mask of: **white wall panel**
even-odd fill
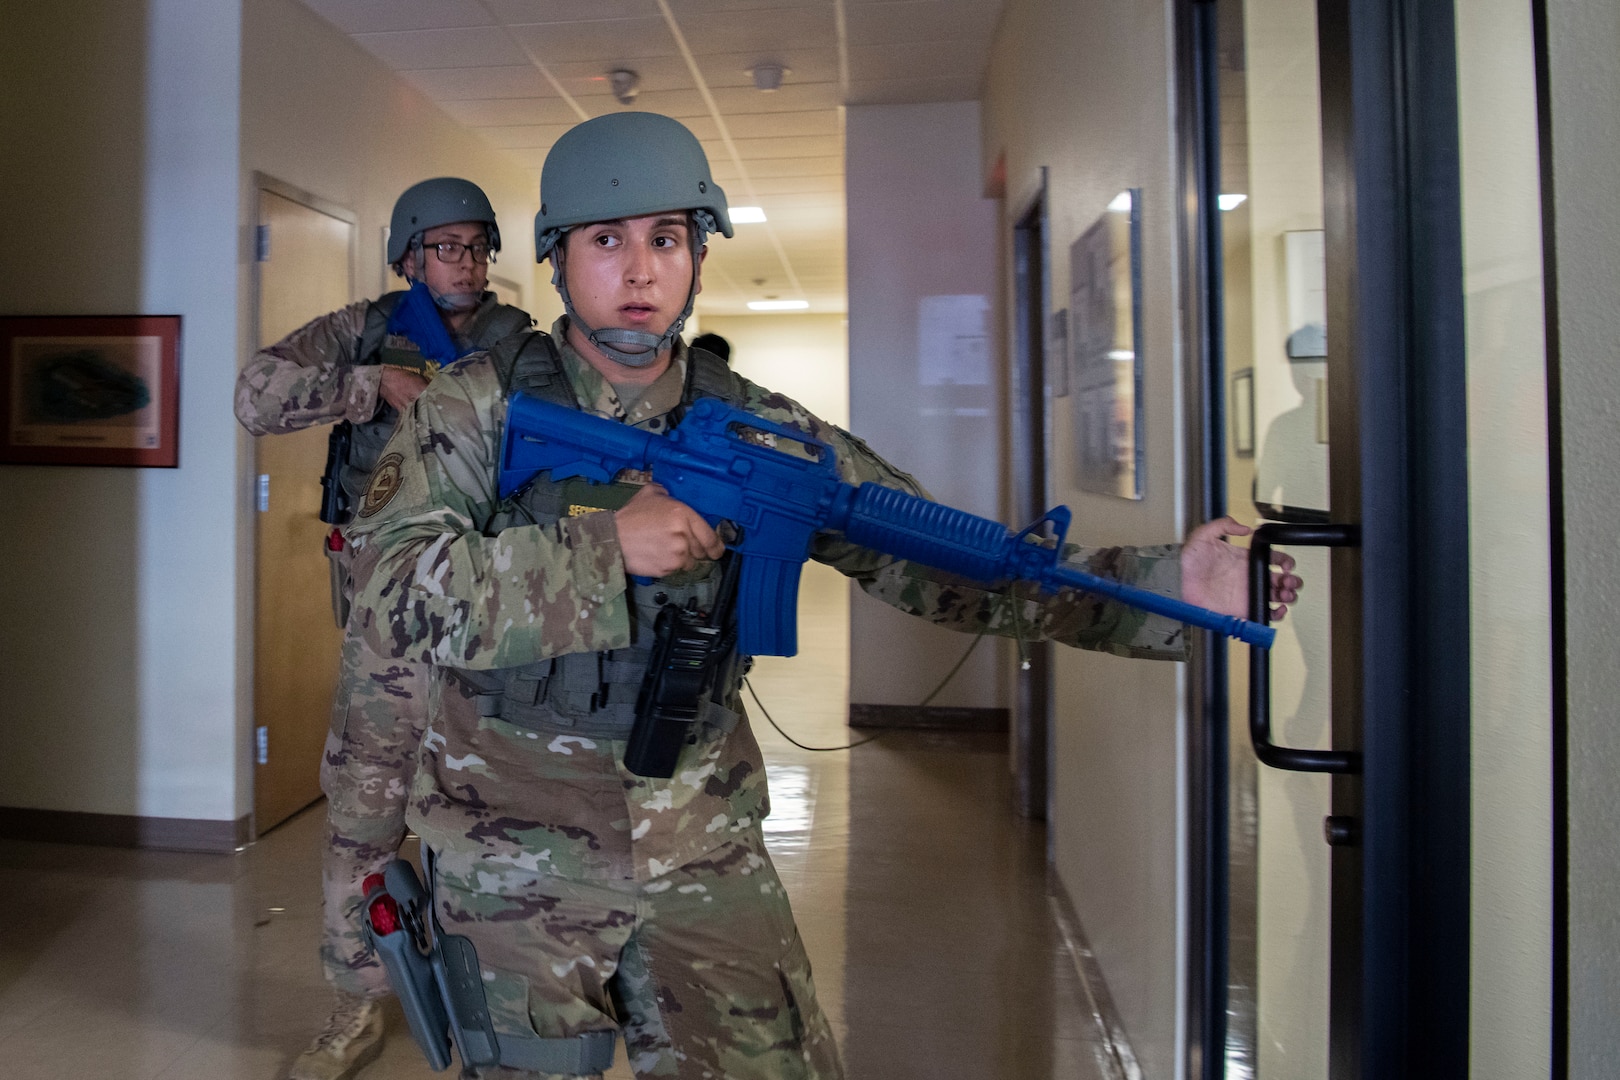
[[[846,118],[851,428],[890,462],[916,475],[939,501],[989,517],[999,514],[1000,391],[993,362],[991,304],[994,292],[995,205],[983,197],[978,147],[979,105],[968,103],[851,107]],[[922,623],[862,595],[852,603],[851,701],[858,703],[916,705],[931,691],[966,647],[969,638]],[[935,702],[937,706],[1004,707],[1008,690],[994,645],[983,647]],[[965,350],[978,358],[975,378],[951,382],[942,374],[946,353]]]

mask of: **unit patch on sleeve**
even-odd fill
[[[378,462],[364,497],[359,513],[359,517],[370,517],[385,507],[401,487],[403,456],[396,451],[386,455]]]

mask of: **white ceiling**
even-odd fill
[[[387,64],[458,120],[528,165],[537,180],[549,145],[569,126],[593,116],[630,107],[675,116],[696,132],[732,205],[762,205],[767,223],[737,225],[737,237],[712,244],[699,311],[715,314],[745,313],[748,299],[808,299],[812,311],[845,312],[843,106],[971,100],[978,97],[1002,0],[302,0],[306,5]],[[640,93],[633,105],[621,106],[612,96],[607,74],[618,67],[640,73]],[[750,69],[766,62],[789,68],[778,92],[756,91]]]

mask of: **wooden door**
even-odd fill
[[[334,620],[324,542],[329,529],[319,520],[320,488],[330,426],[324,425],[290,434],[261,437],[257,441],[257,529],[255,655],[255,824],[261,834],[321,797],[317,776],[335,685],[341,633]],[[353,223],[267,190],[259,191],[258,334],[260,347],[274,342],[313,318],[350,302]]]

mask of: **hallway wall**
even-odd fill
[[[1472,843],[1470,1074],[1477,1080],[1534,1080],[1551,1069],[1551,638],[1546,359],[1534,55],[1530,9],[1518,0],[1468,0],[1457,3],[1459,112],[1468,369],[1471,699]]]
[[[997,35],[984,96],[983,150],[986,163],[1005,155],[1007,193],[1000,242],[1009,246],[1012,225],[1038,191],[1040,166],[1049,166],[1051,310],[1069,307],[1069,247],[1125,188],[1141,188],[1146,473],[1140,502],[1082,492],[1074,482],[1077,455],[1071,396],[1052,400],[1054,499],[1075,509],[1075,539],[1086,544],[1172,543],[1183,533],[1179,338],[1169,5],[1108,3],[1103,0],[1009,0]],[[1094,949],[1145,1077],[1177,1075],[1182,882],[1182,666],[1058,650],[1052,834],[1057,870]]]
[[[538,194],[526,169],[465,131],[349,40],[293,0],[150,0],[112,5],[70,0],[59,5],[11,5],[0,41],[0,144],[24,151],[0,157],[0,228],[23,248],[0,262],[0,314],[181,314],[180,468],[170,470],[0,465],[0,497],[10,525],[0,541],[0,781],[0,811],[70,812],[165,820],[198,847],[233,847],[251,804],[249,752],[252,658],[251,443],[232,416],[232,385],[252,345],[254,169],[356,211],[361,223],[357,293],[372,296],[382,288],[382,228],[397,192],[423,177],[464,172],[486,185],[506,227],[499,275],[518,280],[542,317],[555,309],[536,287],[531,225]]]
[[[208,0],[142,0],[121,4],[71,0],[61,4],[9,4],[0,45],[0,230],[16,246],[0,264],[0,311],[9,314],[180,314],[180,467],[174,470],[0,465],[0,498],[9,524],[0,540],[0,806],[215,821],[228,833],[242,806],[236,787],[239,693],[235,675],[237,630],[235,422],[229,406],[236,344],[237,170],[240,17],[237,6]]]
[[[916,477],[942,503],[986,517],[1000,518],[1001,393],[992,346],[996,204],[983,196],[982,167],[975,139],[981,113],[978,102],[849,107],[846,122],[846,181],[848,233],[850,427],[882,457]],[[862,594],[851,601],[851,703],[915,706],[928,697],[971,643],[966,635],[933,627]],[[1004,648],[982,644],[932,703],[935,707],[1005,709],[1010,691]]]
[[[719,315],[701,317],[699,332],[717,332],[732,344],[731,366],[746,378],[796,400],[825,421],[849,427],[848,320],[843,314],[811,314]]]
[[[518,283],[523,298],[508,296],[498,282],[491,283],[509,302],[524,304],[545,329],[562,310],[547,267],[535,264],[532,222],[539,203],[536,179],[507,154],[461,126],[383,64],[296,0],[243,0],[240,183],[237,293],[241,314],[235,369],[254,352],[256,298],[252,238],[257,212],[256,171],[355,213],[358,219],[358,256],[353,275],[356,300],[400,287],[400,279],[385,267],[384,235],[395,199],[409,185],[433,176],[452,175],[470,178],[488,194],[501,227],[502,249],[489,274]],[[253,659],[254,505],[254,440],[233,424],[237,465],[233,505],[237,521],[238,651],[241,720],[238,726],[237,787],[244,813],[251,804],[251,751]]]
[[[1620,700],[1620,667],[1614,663],[1614,644],[1620,637],[1620,449],[1620,366],[1615,357],[1620,331],[1620,172],[1620,137],[1613,120],[1620,112],[1620,8],[1608,0],[1547,0],[1552,159],[1555,180],[1557,297],[1566,573],[1569,965],[1569,1078],[1595,1080],[1611,1076],[1620,1053],[1620,940],[1620,801],[1614,796],[1620,772],[1620,733],[1615,703]]]

